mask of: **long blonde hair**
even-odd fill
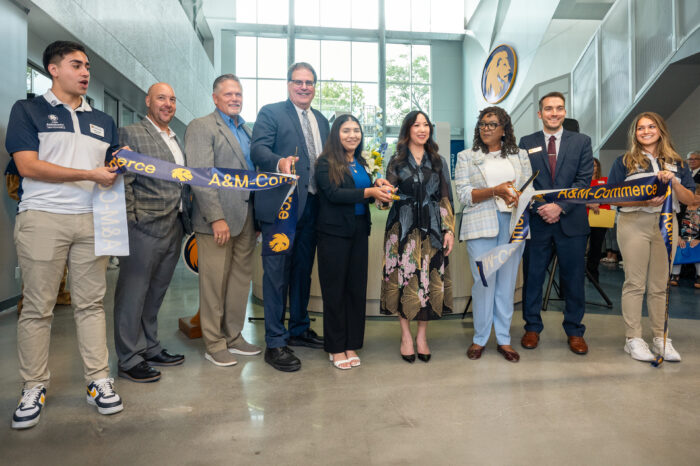
[[[636,116],[628,132],[628,150],[623,157],[623,162],[629,174],[639,168],[648,168],[650,162],[644,154],[643,149],[636,136],[636,130],[640,120],[646,118],[652,121],[658,128],[660,136],[657,148],[657,160],[659,163],[659,167],[662,171],[666,165],[674,165],[679,163],[683,167],[683,160],[674,148],[668,129],[665,122],[661,116],[654,112],[643,112]]]

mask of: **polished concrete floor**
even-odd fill
[[[464,354],[473,334],[471,320],[453,316],[430,324],[429,336],[433,358],[429,363],[406,364],[398,357],[399,328],[396,322],[386,317],[368,321],[361,367],[346,372],[332,368],[321,350],[298,349],[303,365],[301,372],[288,374],[275,371],[259,357],[240,357],[237,367],[219,368],[204,360],[201,341],[187,339],[177,331],[177,318],[192,314],[197,308],[196,278],[179,268],[160,317],[161,339],[169,350],[187,354],[184,366],[164,369],[161,382],[141,385],[117,378],[116,388],[124,400],[125,411],[113,416],[100,416],[86,401],[71,309],[63,306],[56,309],[50,360],[52,382],[39,426],[26,431],[11,431],[9,422],[20,391],[16,352],[15,312],[0,312],[0,465],[89,464],[382,465],[405,464],[428,465],[484,464],[489,465],[550,464],[585,465],[700,465],[700,293],[686,285],[673,291],[672,307],[684,307],[683,317],[671,320],[671,336],[684,361],[656,368],[632,360],[622,351],[624,340],[619,307],[619,269],[602,270],[603,280],[616,304],[613,310],[592,306],[585,320],[590,353],[580,357],[567,350],[556,301],[544,315],[546,327],[538,350],[521,350],[521,363],[507,363],[496,351],[492,340],[480,361],[469,361]],[[252,342],[263,344],[263,323],[246,324],[244,335]],[[521,335],[521,317],[516,313],[512,330],[515,344]],[[111,298],[106,299],[109,341],[111,346]],[[261,316],[261,306],[251,303],[248,314]],[[116,271],[109,271],[110,287],[115,283]],[[111,352],[111,368],[116,375],[116,360]],[[312,326],[321,331],[321,317]]]

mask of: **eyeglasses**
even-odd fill
[[[501,125],[500,123],[492,122],[483,122],[483,121],[478,123],[477,127],[481,130],[483,130],[487,128],[490,130],[495,130],[498,126],[502,126]]]
[[[301,87],[304,85],[307,87],[314,87],[316,82],[312,81],[292,80],[289,82],[293,83],[293,85],[297,87]]]

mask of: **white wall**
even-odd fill
[[[27,18],[25,13],[8,0],[0,0],[0,42],[2,46],[3,65],[0,69],[0,124],[0,169],[3,173],[10,157],[5,150],[5,139],[10,110],[15,101],[26,97],[27,29]],[[18,296],[20,291],[19,281],[14,278],[17,259],[13,235],[16,202],[8,197],[3,187],[0,202],[0,310],[10,306],[14,305],[14,298]]]
[[[674,145],[681,156],[685,159],[688,152],[700,150],[700,86],[698,86],[676,110],[671,115],[667,120],[668,127],[671,134]]]
[[[32,4],[51,20],[87,46],[114,69],[144,92],[155,82],[165,81],[171,84],[178,98],[177,118],[185,124],[192,119],[211,112],[213,107],[211,99],[211,86],[216,76],[215,70],[179,2],[175,0],[141,1],[136,0],[33,0]],[[55,32],[50,28],[32,28],[34,33],[47,44],[59,38],[49,35]],[[37,25],[41,24],[41,15],[37,11]]]

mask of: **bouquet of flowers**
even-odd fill
[[[384,173],[384,168],[383,164],[385,151],[387,147],[387,143],[383,143],[377,147],[372,147],[368,150],[362,150],[362,156],[367,164],[369,174],[372,182],[374,182],[377,178],[381,178]]]

